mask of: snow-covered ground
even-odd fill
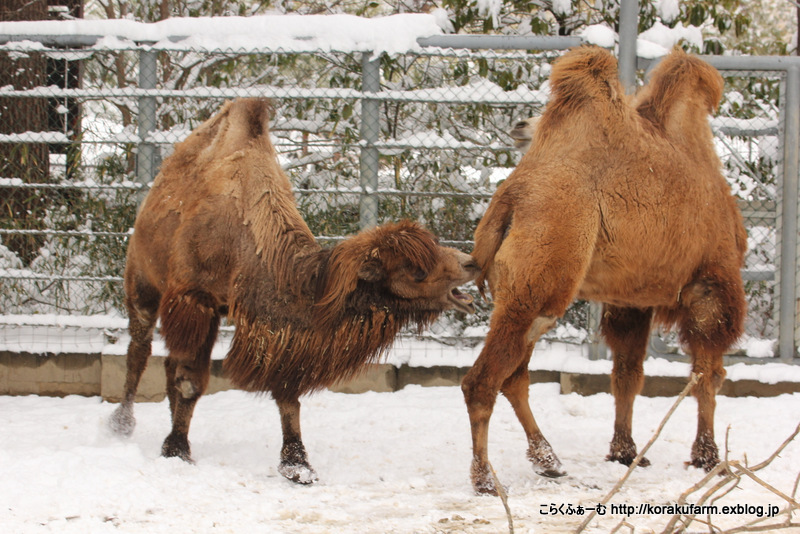
[[[345,533],[505,532],[508,528],[504,509],[499,498],[474,496],[469,481],[470,444],[468,419],[459,387],[425,388],[414,386],[395,393],[341,394],[326,392],[305,399],[303,411],[304,439],[320,481],[309,487],[292,485],[277,473],[280,439],[278,413],[271,399],[233,391],[206,396],[198,403],[190,435],[196,465],[159,457],[161,442],[169,430],[167,403],[137,404],[138,427],[131,438],[123,439],[111,434],[105,425],[114,406],[95,398],[0,397],[0,526],[7,533],[268,533]],[[500,480],[507,486],[516,532],[564,532],[573,530],[585,516],[552,514],[550,506],[595,506],[625,472],[625,466],[604,462],[612,429],[613,398],[605,393],[587,397],[559,394],[558,384],[532,385],[531,398],[538,421],[570,474],[557,481],[536,476],[525,458],[525,438],[507,402],[499,398],[491,428],[490,455]],[[648,454],[653,466],[636,470],[610,504],[674,504],[682,492],[703,477],[701,470],[685,469],[696,425],[696,403],[689,397],[679,407]],[[728,428],[730,458],[757,463],[769,456],[794,430],[800,418],[800,393],[772,398],[719,398],[716,427],[721,446]],[[649,439],[675,399],[638,398],[634,418],[634,436],[641,448]],[[795,441],[759,476],[788,495],[800,470],[800,441]],[[739,488],[714,504],[759,507],[765,515],[771,506],[784,507],[779,497],[757,485],[743,480]],[[660,531],[669,515],[631,515],[630,524]],[[712,516],[716,525],[733,526],[756,518],[757,508],[748,513]],[[607,532],[625,516],[610,512],[593,522],[589,532]]]

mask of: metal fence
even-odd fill
[[[39,325],[60,331],[62,339],[98,324],[108,338],[124,329],[121,280],[127,240],[138,203],[173,145],[234,96],[272,97],[275,107],[272,130],[283,164],[293,182],[302,214],[321,242],[332,242],[367,226],[405,217],[423,222],[446,243],[470,251],[473,231],[497,184],[510,173],[520,156],[507,134],[515,122],[538,113],[547,101],[546,82],[556,51],[580,43],[575,38],[476,40],[471,37],[442,36],[425,40],[423,51],[392,57],[373,58],[371,53],[294,53],[277,50],[198,50],[141,45],[97,48],[41,39],[36,47],[9,37],[0,48],[0,80],[0,347],[15,347]],[[746,217],[750,248],[744,273],[750,306],[746,338],[736,352],[746,358],[773,356],[792,362],[800,332],[796,318],[798,135],[800,64],[789,58],[706,58],[726,76],[725,101],[712,123],[724,169]],[[481,340],[491,311],[485,306],[474,317],[445,316],[429,334],[442,341]],[[595,314],[586,303],[577,303],[551,336],[579,343],[594,343]],[[679,352],[669,335],[656,335],[650,351],[669,356]],[[13,78],[21,70],[41,74],[26,80]]]

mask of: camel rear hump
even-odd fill
[[[705,120],[705,116],[714,114],[721,100],[724,84],[723,78],[714,67],[677,47],[654,68],[647,86],[636,96],[636,107],[639,114],[654,124],[669,129],[669,124],[679,121],[683,127],[686,122],[694,120]]]

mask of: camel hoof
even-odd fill
[[[191,455],[188,439],[185,435],[178,435],[170,434],[165,440],[162,446],[162,456],[168,458],[175,457],[179,458],[188,463],[193,464],[194,462]]]
[[[719,463],[719,459],[715,458],[701,459],[697,458],[687,463],[687,467],[689,466],[697,468],[701,468],[707,473],[713,470]]]
[[[702,437],[697,439],[693,445],[690,465],[694,467],[701,468],[708,472],[714,469],[720,462],[718,448],[712,438]]]
[[[530,443],[528,451],[528,458],[531,462],[536,473],[542,476],[550,478],[558,478],[567,475],[559,459],[555,454],[548,442],[544,441],[537,444]]]
[[[567,475],[567,472],[560,467],[558,468],[553,468],[543,469],[534,467],[535,472],[541,476],[549,478],[559,478]]]
[[[131,436],[135,428],[136,421],[131,408],[124,405],[120,405],[113,412],[109,420],[109,427],[114,434],[126,437]]]
[[[303,485],[309,485],[319,481],[316,473],[307,463],[296,464],[292,464],[282,461],[278,468],[278,472],[287,479],[295,483]]]
[[[635,452],[633,456],[620,454],[611,453],[606,456],[606,461],[613,462],[617,462],[624,465],[629,466],[632,464],[636,456]],[[643,457],[638,464],[638,467],[649,467],[652,463],[645,457]]]
[[[470,471],[472,485],[476,495],[483,495],[498,496],[498,492],[492,475],[489,467],[473,460]]]

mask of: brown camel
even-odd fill
[[[128,350],[124,399],[111,418],[112,429],[130,435],[135,424],[133,405],[138,384],[150,354],[154,327],[158,318],[169,353],[166,362],[167,393],[172,416],[172,430],[163,443],[162,455],[191,461],[188,433],[194,407],[208,385],[210,358],[221,317],[226,314],[236,327],[232,345],[223,365],[234,385],[250,391],[271,393],[280,410],[283,438],[279,471],[293,482],[310,483],[316,479],[301,439],[298,396],[326,387],[339,380],[350,378],[380,357],[405,325],[427,326],[444,310],[474,311],[472,299],[456,288],[473,279],[479,270],[470,255],[439,245],[433,235],[415,223],[403,222],[367,230],[327,250],[319,246],[298,211],[288,178],[280,168],[268,131],[270,107],[266,100],[245,99],[226,104],[219,113],[198,127],[167,160],[139,211],[128,249],[125,284],[131,341]]]
[[[741,273],[747,238],[738,208],[720,169],[706,116],[717,108],[724,83],[719,73],[707,64],[676,49],[660,63],[646,88],[633,100],[626,98],[618,79],[616,60],[607,50],[583,46],[567,53],[552,66],[551,99],[537,124],[532,145],[510,177],[499,186],[476,231],[474,256],[483,270],[476,280],[480,289],[488,281],[495,307],[485,347],[462,384],[471,424],[473,445],[472,482],[477,493],[495,493],[487,453],[488,425],[498,391],[508,397],[529,441],[528,455],[538,473],[553,477],[565,474],[560,461],[538,427],[528,405],[528,365],[534,343],[578,297],[603,303],[601,331],[613,353],[612,391],[617,405],[614,433],[607,459],[629,465],[638,453],[631,435],[632,404],[643,383],[643,364],[651,323],[678,328],[680,341],[691,355],[693,372],[703,374],[693,391],[698,403],[698,427],[690,464],[709,470],[720,461],[714,438],[715,396],[725,377],[721,356],[741,335],[746,308]]]

